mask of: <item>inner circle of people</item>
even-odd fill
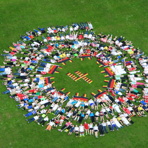
[[[60,132],[64,132],[69,135],[74,135],[77,137],[82,137],[89,135],[96,137],[103,136],[108,133],[116,132],[122,128],[130,126],[134,123],[131,117],[145,117],[148,110],[148,57],[139,49],[134,47],[131,41],[126,41],[123,36],[118,37],[113,35],[95,34],[93,30],[93,25],[89,22],[84,23],[74,23],[71,25],[42,28],[35,29],[26,33],[25,35],[20,36],[21,39],[9,46],[9,50],[4,50],[2,55],[4,58],[3,66],[0,66],[0,77],[4,80],[3,83],[7,88],[2,94],[9,94],[11,99],[14,99],[17,103],[17,107],[21,110],[25,110],[28,112],[24,114],[27,123],[35,122],[40,125],[44,126],[47,131],[56,130]],[[92,98],[88,99],[85,95],[83,96],[76,95],[72,97],[69,96],[69,92],[64,93],[64,89],[58,90],[54,87],[52,79],[55,72],[58,72],[58,68],[60,68],[59,63],[65,64],[75,59],[79,57],[82,61],[85,58],[96,58],[96,61],[99,67],[103,67],[105,69],[100,73],[106,73],[105,78],[109,76],[110,80],[103,80],[107,85],[102,87],[106,87],[104,92],[98,88],[98,94],[92,93]]]

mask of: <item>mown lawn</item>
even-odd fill
[[[72,61],[74,62],[70,63],[69,61],[64,65],[60,64],[62,68],[57,70],[61,73],[55,73],[53,76],[55,77],[53,81],[55,81],[55,83],[53,85],[59,90],[63,88],[65,88],[64,92],[70,92],[69,96],[73,96],[77,93],[79,93],[79,96],[83,96],[85,93],[88,98],[93,97],[91,94],[93,92],[97,94],[98,92],[97,90],[99,89],[104,90],[103,85],[108,84],[104,82],[105,79],[109,79],[108,78],[104,78],[105,74],[100,72],[104,70],[104,68],[100,68],[98,64],[96,64],[96,58],[88,59],[89,58],[84,58],[84,61],[81,61],[80,58],[73,58]],[[79,76],[74,72],[79,71],[83,74],[88,74],[86,77],[93,81],[91,82],[93,83],[88,83],[82,79],[80,79],[77,81],[72,80],[67,74],[68,73],[70,73],[77,77]]]
[[[138,47],[148,54],[148,28],[147,30],[148,22],[148,0],[126,0],[122,1],[116,0],[72,0],[23,0],[0,0],[0,52],[10,46],[12,42],[19,40],[19,36],[23,34],[27,31],[35,29],[39,26],[44,27],[70,24],[74,22],[83,22],[90,21],[94,26],[96,34],[102,32],[106,34],[121,35],[132,41],[136,47]],[[135,123],[134,125],[109,134],[104,137],[100,137],[97,139],[91,136],[87,136],[84,138],[75,138],[73,135],[68,137],[66,133],[60,133],[54,129],[50,132],[45,131],[44,127],[39,126],[34,123],[28,124],[23,117],[24,112],[18,109],[15,102],[10,99],[8,95],[0,95],[0,148],[41,148],[39,147],[48,148],[89,148],[93,147],[116,148],[140,148],[138,147],[146,148],[148,144],[147,136],[148,132],[148,118],[134,118]],[[5,88],[1,83],[1,91],[5,91]],[[0,60],[0,64],[2,64],[3,59],[1,56]]]

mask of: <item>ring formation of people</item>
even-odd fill
[[[4,50],[2,55],[4,58],[3,66],[0,66],[0,76],[7,89],[3,94],[9,94],[11,99],[14,99],[18,103],[17,107],[21,110],[25,110],[28,112],[24,115],[28,123],[35,122],[40,125],[44,126],[47,131],[55,130],[56,129],[60,132],[67,132],[68,135],[74,135],[77,137],[82,137],[88,135],[93,136],[97,138],[111,132],[119,130],[124,127],[134,124],[132,117],[145,117],[148,110],[148,57],[141,50],[134,47],[132,42],[125,40],[123,36],[115,37],[112,35],[95,34],[93,30],[93,25],[89,22],[84,23],[74,23],[71,25],[34,29],[33,31],[26,32],[26,34],[21,36],[21,39],[8,48],[10,50]],[[98,94],[91,93],[92,97],[88,99],[85,93],[82,97],[77,93],[71,97],[69,96],[70,92],[64,92],[65,88],[58,90],[54,87],[53,74],[58,73],[58,69],[62,68],[61,63],[66,66],[66,62],[73,62],[75,58],[80,58],[80,61],[86,59],[84,58],[96,59],[96,64],[105,70],[100,72],[105,74],[105,78],[103,87],[103,91],[98,88]],[[67,73],[67,77],[69,77],[75,81],[82,79],[93,86],[93,82],[87,76],[78,69],[75,74]],[[106,81],[107,77],[111,79],[107,80]]]

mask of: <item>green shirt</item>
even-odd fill
[[[42,114],[43,119],[45,116],[46,118],[46,114]]]

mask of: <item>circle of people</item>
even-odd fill
[[[97,138],[111,132],[119,130],[124,127],[134,124],[132,117],[145,117],[148,110],[148,57],[141,50],[134,47],[131,42],[124,39],[124,37],[114,37],[111,35],[95,34],[93,30],[93,25],[89,22],[84,23],[74,23],[71,25],[42,28],[35,29],[26,33],[25,35],[20,36],[21,39],[9,46],[9,50],[4,50],[2,55],[4,58],[3,66],[0,66],[0,77],[4,80],[4,84],[7,89],[3,94],[9,94],[11,98],[18,102],[17,107],[28,112],[24,115],[28,123],[35,122],[40,125],[44,126],[47,131],[51,131],[52,129],[56,129],[61,132],[65,132],[69,135],[73,134],[77,137],[82,137],[86,135],[91,135]],[[69,94],[58,90],[54,87],[51,79],[55,69],[59,67],[59,63],[64,59],[72,60],[81,57],[83,60],[85,57],[96,58],[101,67],[108,68],[107,75],[115,82],[106,86],[105,91],[99,90],[98,94],[93,94],[92,98],[85,100],[74,99],[74,97],[69,97]]]

